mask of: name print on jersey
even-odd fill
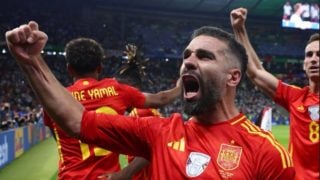
[[[73,91],[71,92],[72,96],[79,101],[91,100],[96,99],[100,99],[105,97],[116,96],[118,95],[118,93],[113,86],[109,86],[111,87],[98,88],[88,89],[89,90]]]

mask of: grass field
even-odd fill
[[[287,125],[279,125],[275,126],[272,126],[272,132],[279,142],[286,148],[288,148],[288,143],[289,143],[288,139],[289,135],[289,126]]]
[[[51,138],[46,140],[32,148],[27,152],[20,157],[4,168],[0,170],[0,180],[55,180],[56,178],[57,166],[58,158],[55,141]],[[288,144],[289,126],[282,126],[273,126],[272,131],[275,136],[284,147],[287,148]],[[122,166],[126,166],[126,161],[123,155],[120,159]]]
[[[55,178],[57,169],[58,158],[54,140],[50,138],[33,147],[28,151],[8,165],[0,170],[0,179],[3,180],[51,180],[51,176]]]

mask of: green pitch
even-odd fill
[[[46,140],[33,147],[18,158],[2,169],[0,169],[0,179],[3,180],[50,180],[51,177],[54,176],[57,170],[58,162],[58,158],[57,154],[56,145],[53,139],[51,138]]]
[[[57,168],[58,158],[55,141],[51,138],[46,140],[32,148],[27,152],[22,155],[22,156],[15,160],[4,168],[0,170],[0,179],[3,180],[55,180],[57,175]],[[282,126],[273,126],[272,129],[273,134],[286,149],[288,146],[289,126],[280,125]],[[120,161],[123,168],[127,164],[125,156],[121,156]]]
[[[288,140],[289,136],[289,126],[287,125],[278,125],[276,126],[272,126],[272,132],[278,141],[286,148],[288,148],[289,138]]]

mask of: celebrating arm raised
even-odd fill
[[[46,110],[51,117],[56,120],[60,127],[70,134],[77,137],[80,131],[82,114],[84,110],[83,106],[71,96],[71,95],[60,83],[55,77],[41,56],[41,52],[45,46],[48,39],[47,35],[42,31],[40,31],[37,23],[31,20],[30,22],[12,30],[6,32],[6,40],[9,50],[18,63],[21,68],[26,75],[35,93]]]
[[[247,52],[248,58],[247,74],[251,81],[260,89],[267,95],[272,98],[274,97],[278,83],[279,80],[274,76],[270,73],[265,70],[262,65],[256,53],[251,44],[246,30],[245,23],[247,16],[247,9],[243,8],[239,8],[231,11],[230,16],[231,24],[236,38],[245,48]]]

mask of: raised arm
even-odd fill
[[[133,71],[138,71],[137,73],[139,74],[140,78],[145,77],[147,73],[145,71],[147,60],[142,57],[140,52],[138,50],[137,46],[136,46],[132,44],[127,44],[124,53],[128,59],[123,67],[120,68],[119,73],[121,75],[125,77],[124,79],[127,79],[125,83],[132,85],[138,88],[142,87],[141,83],[134,83],[130,82],[130,76],[133,76],[128,72]],[[145,92],[144,94],[146,97],[146,101],[144,105],[145,108],[157,108],[168,104],[172,102],[179,97],[179,96],[181,92],[181,85],[179,80],[178,80],[175,87],[174,88],[156,93],[149,93]]]
[[[270,73],[265,70],[262,65],[256,53],[251,44],[246,30],[245,23],[247,16],[247,9],[243,8],[239,8],[231,11],[230,16],[231,24],[236,38],[245,48],[247,52],[248,57],[248,61],[247,74],[251,81],[261,90],[267,95],[272,98],[274,97],[278,83],[279,80],[274,76]]]
[[[145,107],[149,107],[154,108],[160,107],[168,104],[171,103],[180,96],[181,92],[181,83],[180,79],[179,79],[176,84],[176,87],[173,88],[168,90],[162,91],[159,92],[154,94],[150,93],[144,93],[146,97]]]
[[[82,114],[84,109],[82,105],[72,97],[70,93],[63,87],[55,77],[43,59],[41,53],[48,39],[47,35],[44,32],[40,31],[36,22],[32,21],[27,24],[22,25],[19,27],[5,33],[7,45],[12,55],[17,61],[17,62],[27,77],[33,90],[48,113],[59,125],[62,128],[71,135],[78,136],[80,131]]]

